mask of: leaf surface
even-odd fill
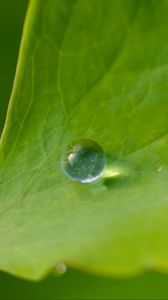
[[[39,279],[58,262],[63,261],[69,265],[107,275],[126,275],[133,274],[145,269],[153,268],[168,271],[168,241],[167,237],[168,215],[168,139],[167,135],[168,125],[167,111],[168,107],[167,91],[168,73],[168,45],[167,41],[168,15],[168,1],[100,0],[35,0],[30,3],[24,30],[18,66],[7,118],[0,145],[0,268],[16,275],[32,279]],[[72,181],[65,176],[61,167],[61,156],[64,146],[79,138],[91,138],[102,146],[107,156],[107,165],[102,178],[94,183],[82,184]]]

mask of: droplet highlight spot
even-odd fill
[[[74,141],[65,147],[62,157],[62,167],[64,171],[65,174],[71,179],[80,182],[85,183],[89,183],[94,181],[99,178],[102,174],[105,165],[106,159],[104,152],[102,148],[99,144],[92,140],[88,139],[80,139]]]

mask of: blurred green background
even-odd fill
[[[11,91],[15,70],[17,60],[18,52],[22,30],[23,23],[27,5],[28,0],[11,0],[13,1],[5,0],[0,0],[0,35],[1,39],[0,46],[0,133],[1,133],[5,118],[6,112],[7,107]]]
[[[101,278],[71,270],[68,270],[64,276],[58,277],[51,276],[39,283],[32,283],[17,279],[9,275],[1,274],[0,279],[0,287],[1,299],[14,299],[18,300],[31,299],[48,300],[53,299],[74,299],[72,300],[81,299],[131,299],[168,299],[168,276],[153,274],[148,274],[132,279],[120,279]]]
[[[25,281],[4,273],[0,272],[0,299],[6,300],[7,299],[34,299],[32,300],[40,299],[93,299],[168,299],[168,275],[153,273],[149,273],[143,274],[134,278],[120,279],[98,277],[70,269],[68,269],[67,273],[59,277],[52,275],[42,281],[37,283]],[[0,0],[0,34],[1,38],[0,49],[0,133],[1,133],[3,126],[14,77],[18,53],[24,18],[28,0]]]

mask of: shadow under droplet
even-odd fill
[[[103,184],[109,189],[111,189],[121,187],[127,185],[130,180],[130,173],[129,169],[127,165],[124,161],[118,160],[116,158],[109,156],[107,158],[107,164],[103,172],[102,176]]]
[[[126,185],[127,183],[128,185],[128,178],[125,176],[119,176],[115,177],[111,177],[103,178],[103,184],[109,189],[111,189],[121,187]]]

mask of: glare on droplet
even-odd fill
[[[84,183],[89,183],[94,181],[100,177],[104,168],[106,160],[106,158],[104,152],[102,148],[99,144],[92,140],[88,139],[80,139],[74,141],[65,147],[65,148],[62,155],[62,161],[61,161],[64,172],[70,179]]]
[[[68,160],[71,165],[73,165],[73,164],[75,161],[75,153],[71,153],[70,155],[69,153]]]

